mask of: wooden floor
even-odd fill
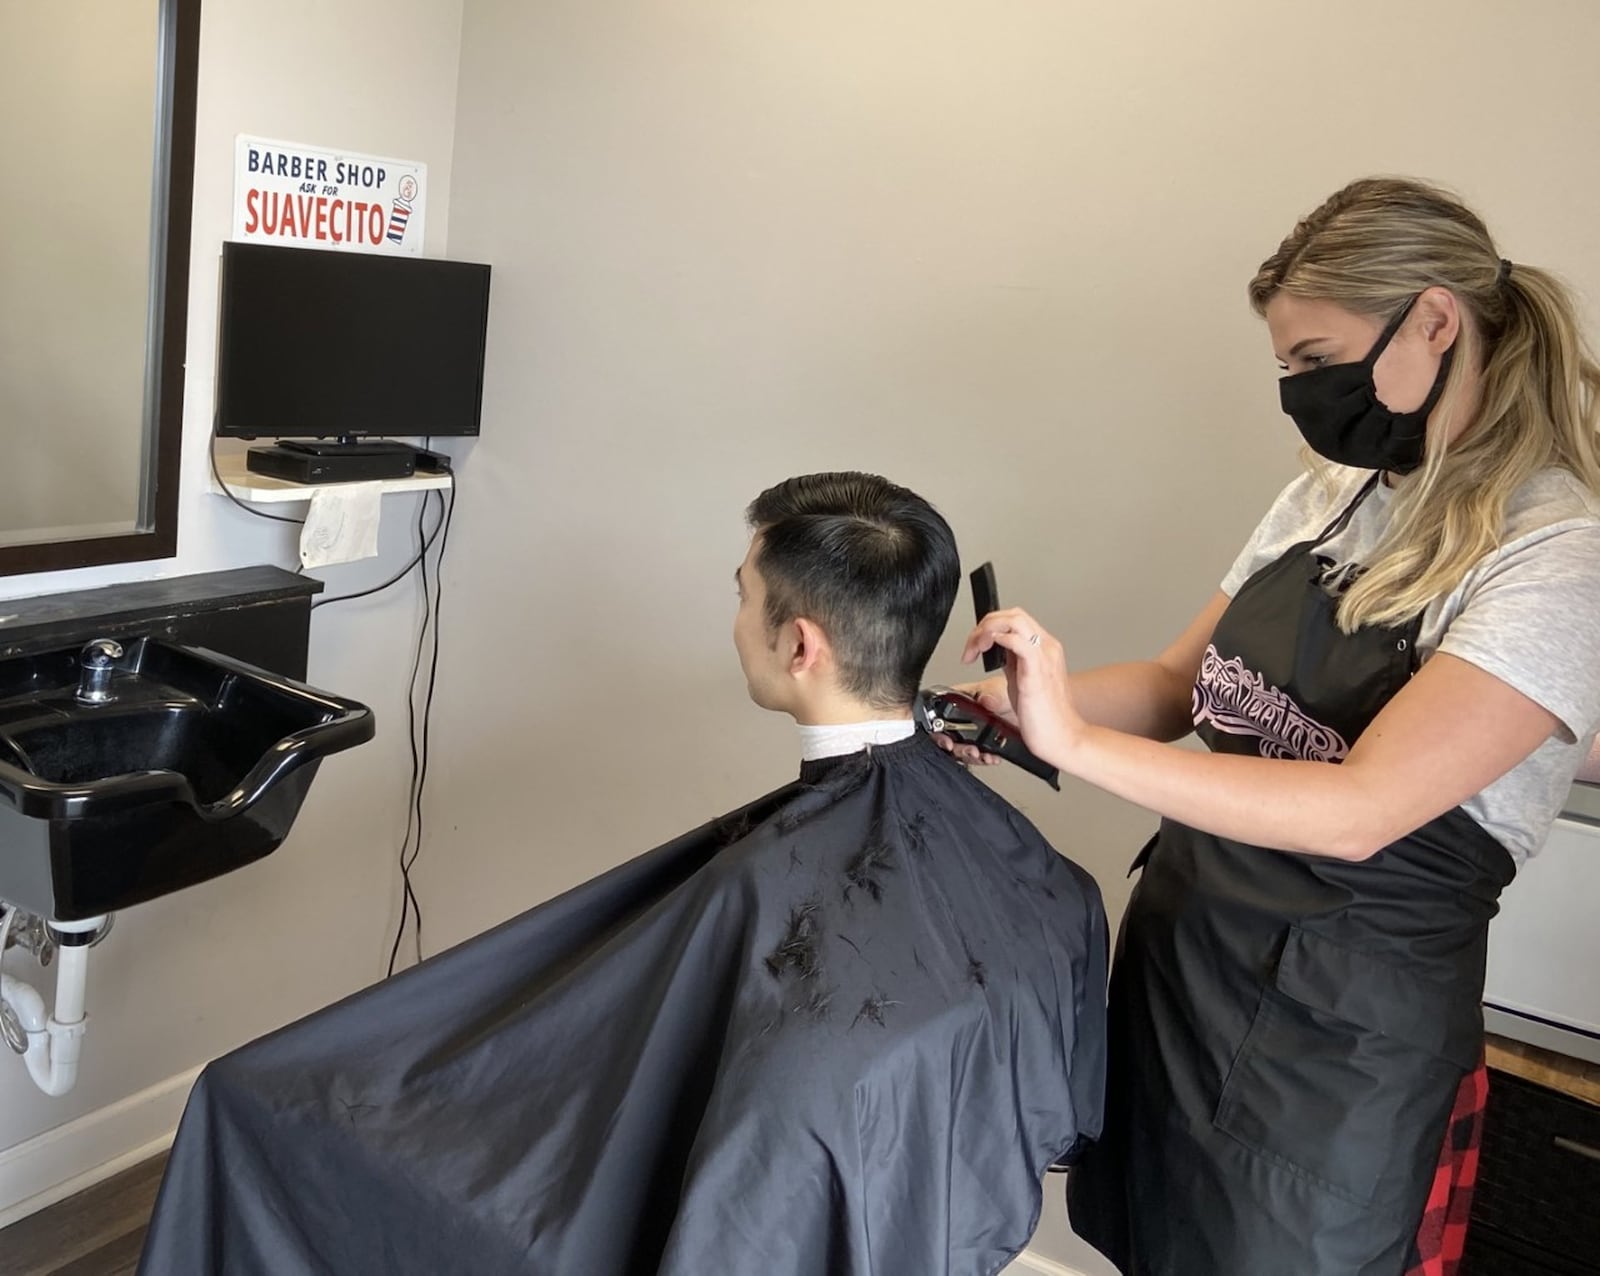
[[[133,1276],[166,1161],[164,1153],[0,1231],[0,1276]]]

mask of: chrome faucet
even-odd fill
[[[80,681],[76,696],[78,703],[89,705],[110,703],[114,698],[110,684],[116,661],[122,658],[124,651],[121,643],[108,639],[97,639],[85,645],[80,655]]]

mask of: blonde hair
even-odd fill
[[[1540,268],[1503,263],[1484,222],[1452,194],[1418,181],[1369,178],[1351,183],[1299,223],[1250,282],[1249,299],[1259,315],[1280,291],[1300,298],[1326,300],[1386,323],[1426,287],[1443,287],[1453,294],[1463,317],[1455,357],[1428,431],[1424,464],[1398,492],[1392,519],[1364,571],[1339,602],[1338,621],[1345,633],[1367,625],[1404,623],[1459,584],[1476,561],[1499,545],[1509,497],[1538,470],[1563,467],[1600,495],[1600,368],[1584,343],[1571,294],[1560,281]],[[1466,383],[1474,368],[1479,370],[1478,402],[1467,427],[1447,445],[1453,419],[1465,409]]]

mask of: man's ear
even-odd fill
[[[789,633],[795,644],[790,657],[789,670],[791,675],[815,674],[831,662],[831,648],[823,631],[815,622],[805,618],[797,618],[790,622]]]

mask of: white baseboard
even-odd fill
[[[0,1153],[0,1229],[169,1148],[199,1068],[195,1068]]]
[[[1086,1276],[1077,1269],[1071,1268],[1025,1249],[1017,1257],[1004,1271],[1000,1276],[1022,1276],[1026,1273],[1031,1273],[1037,1276]]]

